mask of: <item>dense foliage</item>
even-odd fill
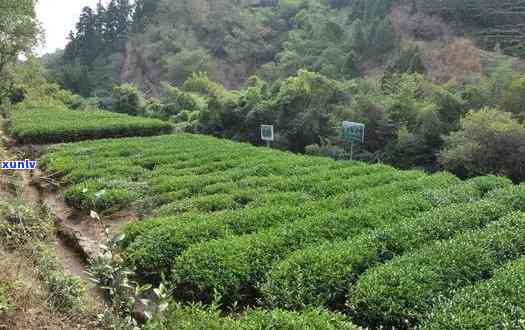
[[[303,198],[313,197],[319,199],[347,192],[348,187],[365,188],[370,184],[404,178],[416,178],[425,175],[420,172],[398,172],[389,166],[381,165],[368,166],[362,163],[343,162],[339,163],[326,158],[301,156],[279,151],[261,149],[248,145],[225,141],[210,137],[184,134],[138,139],[124,139],[90,142],[52,147],[44,159],[50,171],[63,173],[65,182],[73,186],[66,192],[66,198],[77,208],[88,208],[110,197],[114,187],[118,191],[137,192],[142,198],[136,202],[154,203],[151,207],[166,205],[156,211],[161,214],[173,212],[180,213],[188,211],[216,211],[225,208],[242,208],[254,200],[267,198],[271,200],[274,192],[298,192],[293,196],[301,201],[301,193],[306,194]],[[336,181],[354,176],[353,181],[340,185]],[[233,202],[228,195],[233,193],[240,195]],[[269,195],[256,193],[255,188],[259,191],[268,191]],[[383,176],[372,174],[376,172],[384,172]],[[105,160],[98,162],[92,161],[100,158]],[[102,190],[106,194],[96,194]],[[332,176],[341,175],[339,179]]]
[[[205,72],[230,88],[239,87],[246,78],[255,73],[266,79],[282,79],[294,74],[300,69],[308,69],[334,79],[349,79],[360,75],[391,57],[395,60],[388,64],[391,69],[421,72],[426,70],[416,55],[412,61],[395,61],[406,48],[400,40],[409,39],[425,41],[443,40],[450,34],[447,22],[459,36],[469,32],[480,47],[492,50],[497,48],[507,54],[523,56],[523,32],[520,0],[492,1],[370,0],[342,1],[336,0],[254,0],[228,1],[224,0],[174,1],[141,0],[132,5],[129,0],[111,0],[107,6],[99,5],[95,8],[85,7],[65,52],[54,59],[66,65],[57,69],[54,76],[67,87],[85,95],[104,93],[114,83],[123,79],[135,82],[148,92],[157,92],[161,80],[180,85],[194,72]]]
[[[497,178],[482,177],[471,180],[466,184],[453,189],[455,194],[451,195],[449,200],[442,200],[439,207],[418,217],[403,219],[396,223],[392,223],[382,228],[362,234],[354,238],[299,250],[285,259],[274,265],[261,286],[267,304],[289,308],[299,308],[309,305],[343,306],[347,291],[360,274],[374,265],[386,261],[394,256],[425,245],[434,240],[449,238],[461,231],[483,226],[487,223],[496,220],[510,209],[511,203],[505,199],[513,195],[503,190],[495,196],[490,196],[486,199],[479,200],[487,191],[499,187],[507,186],[509,183]],[[485,188],[479,189],[481,183]]]
[[[89,7],[84,7],[74,32],[70,32],[69,43],[64,50],[43,59],[52,71],[52,78],[73,92],[86,96],[104,94],[111,90],[112,86],[120,81],[120,72],[123,68],[125,57],[124,51],[131,29],[133,6],[130,0],[111,0],[105,8],[99,1],[95,10]]]
[[[0,4],[0,101],[0,105],[4,100],[4,98],[16,95],[16,87],[14,81],[16,76],[12,70],[15,70],[14,66],[20,54],[30,54],[32,49],[37,43],[40,30],[38,23],[35,18],[35,0],[3,0]]]
[[[476,112],[470,112],[461,122],[461,130],[453,133],[445,139],[445,147],[440,156],[444,166],[464,176],[473,176],[490,172],[498,172],[512,178],[517,181],[525,179],[525,168],[524,164],[525,154],[525,126],[517,121],[512,119],[511,114],[494,109],[483,109]]]
[[[494,270],[505,263],[520,257],[525,253],[525,243],[522,239],[525,228],[525,215],[522,211],[509,215],[483,229],[465,232],[450,240],[439,241],[412,253],[398,257],[383,265],[373,268],[359,279],[354,287],[350,289],[348,303],[356,319],[371,326],[404,327],[417,324],[431,308],[437,296],[448,297],[457,289],[491,277]]]
[[[338,81],[310,71],[300,71],[294,76],[271,83],[254,77],[240,91],[229,91],[203,74],[194,74],[180,89],[167,84],[163,85],[164,96],[156,100],[145,101],[144,115],[169,120],[182,130],[208,134],[260,144],[260,124],[273,124],[276,132],[274,147],[342,159],[348,158],[348,147],[340,138],[341,121],[350,120],[366,123],[365,144],[354,147],[354,156],[361,160],[387,162],[402,168],[420,167],[428,170],[447,169],[462,177],[487,174],[506,175],[518,182],[525,178],[522,165],[523,147],[524,117],[520,101],[522,75],[513,73],[508,63],[502,61],[490,74],[462,84],[452,83],[442,86],[433,83],[419,74],[392,74],[379,84],[362,80]]]
[[[518,73],[521,62],[506,55],[524,57],[522,1],[426,0],[179,0],[111,0],[95,9],[85,8],[65,50],[41,58],[47,70],[29,54],[39,32],[34,16],[34,1],[4,2],[0,8],[0,107],[8,122],[7,130],[19,144],[61,143],[44,147],[40,165],[62,186],[66,204],[103,222],[123,214],[135,217],[105,249],[106,260],[122,269],[124,291],[129,292],[128,275],[142,284],[163,284],[153,291],[158,296],[157,315],[145,325],[146,329],[254,329],[461,328],[523,328],[523,258],[525,254],[525,185],[512,185],[525,179],[525,75]],[[341,140],[341,122],[347,120],[366,123],[365,143],[351,147],[356,161],[349,161],[348,144]],[[260,147],[260,124],[274,124],[276,134],[273,149]],[[27,229],[23,222],[11,221],[0,234],[18,240],[15,229]],[[5,284],[0,282],[0,312],[6,308]],[[44,280],[61,289],[65,282],[55,276]],[[141,287],[124,300],[135,306]],[[94,265],[96,277],[105,271],[100,258]],[[31,229],[24,243],[43,234]],[[134,309],[115,307],[115,316]],[[16,63],[22,53],[28,58]]]

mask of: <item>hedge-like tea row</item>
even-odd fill
[[[449,238],[462,231],[479,228],[497,219],[512,210],[511,199],[520,197],[516,189],[503,189],[485,200],[474,203],[475,199],[494,189],[511,186],[510,180],[496,177],[482,177],[470,180],[465,187],[474,186],[480,195],[473,194],[471,201],[438,208],[418,217],[404,219],[399,222],[389,224],[383,229],[370,232],[349,240],[329,243],[300,250],[273,266],[266,279],[259,288],[264,294],[265,302],[267,306],[288,308],[302,308],[307,305],[338,307],[344,304],[348,289],[361,273],[372,266],[390,259],[394,256],[423,246],[432,241]]]
[[[376,201],[368,206],[352,209],[344,209],[320,216],[310,217],[258,232],[254,234],[220,239],[193,245],[175,260],[174,277],[180,295],[189,299],[209,301],[214,290],[220,293],[225,303],[254,299],[254,287],[265,273],[271,268],[272,264],[298,249],[328,240],[352,237],[374,227],[379,227],[428,210],[435,206],[434,194],[427,191],[394,196],[381,202]],[[450,189],[449,197],[457,198],[457,189]],[[469,200],[473,196],[469,192],[465,197]],[[442,193],[443,189],[436,189],[435,193]]]
[[[402,328],[417,325],[430,310],[438,297],[449,297],[458,289],[491,277],[494,270],[508,261],[518,258],[525,253],[525,213],[516,212],[494,223],[490,224],[484,229],[464,233],[449,241],[440,241],[415,252],[395,258],[391,262],[372,268],[362,276],[350,290],[348,305],[353,312],[354,320],[371,327],[380,326]]]
[[[187,212],[173,216],[167,215],[143,221],[134,222],[128,225],[124,230],[125,237],[122,243],[122,247],[126,248],[141,235],[147,235],[149,230],[160,227],[173,225],[175,226],[190,226],[194,221],[205,222],[212,224],[225,224],[231,226],[233,230],[241,232],[249,232],[255,230],[260,227],[271,226],[274,222],[271,215],[279,213],[269,213],[268,217],[264,216],[268,213],[269,206],[277,210],[287,208],[294,209],[300,206],[305,207],[311,205],[319,208],[332,206],[334,203],[328,200],[318,201],[313,201],[309,195],[299,192],[277,192],[279,193],[266,194],[259,196],[247,207],[240,209],[223,210],[218,212],[210,213]],[[183,230],[183,227],[177,227]]]
[[[402,181],[397,181],[387,184],[373,187],[368,189],[356,190],[348,193],[342,194],[330,199],[315,200],[309,195],[303,192],[280,192],[270,193],[255,197],[249,207],[243,210],[231,211],[226,211],[222,213],[207,216],[199,215],[198,220],[210,222],[216,224],[225,224],[239,234],[243,234],[267,227],[277,223],[272,220],[264,218],[264,213],[269,211],[269,207],[289,207],[300,206],[304,208],[311,204],[315,208],[329,209],[354,207],[382,199],[386,196],[394,195],[407,192],[420,190],[427,185],[442,186],[452,185],[458,181],[455,177],[445,174],[441,174],[427,177],[414,172],[414,176],[408,176]],[[173,222],[180,220],[180,214],[175,218],[169,216],[171,203],[164,208],[165,213],[162,218],[134,223],[128,226],[125,232],[126,236],[124,248],[137,237],[156,227],[173,224]],[[370,184],[367,178],[359,178],[355,182],[362,181],[365,185]],[[251,220],[253,211],[260,216],[255,219]],[[434,199],[440,199],[437,194]],[[253,210],[260,207],[260,210]]]
[[[275,206],[271,208],[256,208],[246,209],[236,212],[219,213],[215,215],[208,216],[200,214],[194,215],[191,220],[170,219],[147,220],[125,229],[129,232],[133,232],[124,250],[124,260],[137,268],[137,273],[146,278],[158,278],[161,272],[168,275],[173,265],[175,258],[191,245],[199,242],[212,240],[244,232],[253,232],[259,228],[270,227],[276,223],[293,222],[316,213],[321,213],[324,209],[317,208],[315,203],[305,207],[295,206]]]
[[[151,320],[145,327],[146,330],[162,329],[185,330],[203,329],[224,330],[260,330],[265,329],[312,330],[357,330],[359,328],[346,320],[343,315],[326,311],[321,309],[311,309],[300,312],[302,313],[279,310],[247,310],[242,316],[235,318],[228,316],[222,317],[218,311],[207,309],[199,305],[183,306],[175,304],[171,304],[162,320]]]
[[[170,133],[173,128],[167,123],[159,120],[125,115],[103,111],[74,111],[58,104],[32,103],[24,102],[10,113],[10,123],[7,131],[19,144],[41,144],[71,142],[75,141],[108,138],[136,136],[149,136]]]
[[[65,198],[69,205],[81,209],[92,209],[109,213],[131,205],[145,214],[154,209],[161,215],[200,210],[207,212],[243,207],[255,199],[249,198],[243,203],[245,191],[256,191],[251,195],[257,195],[263,192],[306,192],[314,198],[326,198],[361,187],[354,180],[363,177],[362,185],[373,186],[388,180],[409,179],[424,176],[422,172],[401,172],[384,165],[368,165],[356,162],[336,162],[327,158],[301,156],[279,151],[266,149],[205,136],[181,134],[155,137],[92,141],[51,147],[41,161],[49,171],[63,174],[62,181],[71,186],[66,190]]]
[[[191,203],[192,200],[197,202],[200,198],[209,199],[214,194],[225,194],[233,196],[246,190],[258,193],[270,192],[293,192],[300,191],[309,195],[314,199],[325,198],[342,194],[352,189],[357,190],[397,181],[404,180],[416,179],[424,176],[424,174],[416,171],[406,172],[387,171],[369,174],[360,170],[355,170],[353,176],[351,176],[344,181],[336,177],[337,181],[333,179],[329,181],[317,174],[313,174],[310,176],[285,178],[283,177],[265,177],[252,180],[253,176],[237,182],[230,180],[220,181],[231,187],[217,191],[209,186],[217,183],[217,181],[208,182],[207,178],[195,184],[188,184],[187,179],[184,184],[177,183],[177,199],[184,198],[189,198],[185,201],[178,200],[170,204],[166,205],[166,208],[177,210],[180,206],[181,202]],[[159,193],[164,193],[163,186],[167,183],[160,183]],[[167,190],[174,189],[172,186]],[[207,193],[212,189],[211,194]],[[169,181],[167,184],[171,185]]]
[[[525,325],[525,257],[508,264],[495,272],[494,277],[463,289],[458,292],[450,299],[443,299],[428,316],[421,328],[426,329],[523,329]]]
[[[308,217],[326,217],[336,209],[361,206],[375,202],[386,194],[401,194],[405,192],[421,190],[428,186],[448,186],[458,179],[447,174],[440,174],[432,176],[422,176],[416,172],[417,176],[413,180],[400,181],[368,189],[358,190],[348,194],[344,194],[334,199],[307,202],[303,199],[289,200],[276,198],[268,203],[260,203],[258,207],[242,209],[238,211],[218,213],[208,216],[196,215],[191,221],[183,221],[179,219],[169,218],[144,221],[130,225],[125,231],[126,237],[124,244],[125,251],[124,256],[127,261],[137,267],[138,272],[144,276],[157,276],[162,272],[167,272],[171,267],[175,257],[179,255],[192,244],[233,235],[248,234],[280,224],[289,223]],[[346,182],[353,182],[356,189],[370,185],[371,176],[362,176]],[[378,182],[374,178],[372,182]]]

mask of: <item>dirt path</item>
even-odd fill
[[[4,197],[7,200],[15,198],[22,198],[24,202],[30,205],[37,205],[40,203],[47,205],[55,219],[57,234],[54,244],[54,250],[57,257],[61,260],[66,274],[79,277],[85,284],[88,288],[89,298],[94,303],[100,305],[103,301],[103,292],[99,289],[93,288],[89,281],[87,273],[87,260],[96,256],[100,253],[99,244],[101,243],[100,236],[104,231],[100,226],[95,226],[79,220],[78,222],[85,224],[82,226],[74,226],[74,220],[73,213],[65,204],[60,197],[58,192],[43,191],[40,187],[40,178],[43,174],[39,171],[22,171],[16,173],[16,177],[9,173],[1,173],[0,180],[0,197]],[[0,156],[1,160],[15,159],[18,157],[17,153],[9,150],[0,143]],[[67,235],[77,236],[81,244],[71,244],[72,237]],[[0,140],[6,141],[4,133],[0,128]],[[92,240],[81,233],[86,232],[93,234]],[[89,255],[84,255],[87,250]],[[68,226],[66,222],[73,224]],[[13,185],[14,180],[17,184]]]
[[[34,267],[33,261],[16,251],[6,252],[2,250],[0,254],[4,265],[13,266],[0,268],[0,276],[4,281],[18,283],[16,293],[13,297],[15,307],[6,314],[0,312],[0,329],[30,329],[34,328],[51,329],[94,329],[98,326],[94,322],[96,313],[103,311],[103,293],[98,289],[88,289],[86,303],[88,307],[87,315],[67,316],[59,313],[45,302],[47,295],[38,278],[37,271]],[[43,198],[42,194],[34,183],[36,177],[33,172],[8,172],[0,171],[0,199],[4,201],[21,201],[28,206],[35,206],[41,203],[48,204]],[[83,259],[57,235],[54,240],[49,246],[63,267],[65,274],[78,277],[82,280],[87,288],[91,288],[86,272],[87,266]],[[8,160],[17,159],[22,157],[18,151],[8,150],[5,136],[0,128],[0,160]],[[66,216],[69,211],[58,202],[53,207],[62,215]],[[59,196],[55,196],[57,201]]]
[[[51,213],[55,218],[55,222],[57,234],[54,244],[54,249],[56,254],[60,259],[64,267],[66,274],[79,277],[85,282],[91,300],[101,302],[103,301],[104,297],[103,291],[90,285],[89,277],[86,271],[88,270],[88,261],[101,253],[99,246],[104,230],[101,225],[96,223],[93,219],[86,219],[86,216],[77,215],[70,209],[66,205],[57,192],[43,191],[39,185],[39,179],[42,173],[37,171],[34,172],[21,172],[23,188],[22,189],[22,198],[31,203],[41,203],[47,206]],[[89,238],[83,233],[89,233]]]

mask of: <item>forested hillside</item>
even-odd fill
[[[339,128],[343,120],[359,121],[367,125],[365,143],[355,150],[357,159],[388,162],[402,168],[447,169],[463,177],[489,173],[507,175],[520,182],[525,176],[522,141],[525,130],[523,123],[525,76],[520,73],[524,67],[524,1],[424,0],[214,0],[138,0],[135,4],[128,0],[112,0],[106,7],[85,8],[65,50],[42,57],[49,78],[68,90],[87,98],[70,100],[71,106],[77,108],[86,103],[114,111],[163,119],[175,124],[182,131],[210,134],[258,144],[260,124],[273,124],[277,130],[274,147],[347,159],[348,151],[339,138]]]
[[[283,78],[295,74],[298,68],[310,69],[335,79],[348,79],[358,77],[377,67],[393,65],[401,50],[408,48],[407,41],[442,41],[453,36],[469,35],[479,47],[489,50],[500,49],[507,55],[524,56],[523,2],[518,0],[496,1],[450,0],[444,1],[416,0],[274,0],[209,1],[138,0],[134,6],[130,0],[112,0],[107,7],[85,8],[64,52],[56,54],[50,65],[68,64],[55,72],[56,78],[69,88],[86,96],[105,94],[112,83],[125,81],[138,83],[144,91],[157,93],[161,80],[180,85],[194,72],[207,72],[212,79],[219,81],[229,88],[238,87],[253,73],[268,79]],[[416,62],[413,70],[424,71]],[[87,74],[89,79],[82,79]]]

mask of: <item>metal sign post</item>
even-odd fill
[[[268,147],[270,147],[270,144],[273,140],[274,142],[274,126],[272,125],[261,125],[261,139],[264,141],[266,141]]]
[[[358,143],[363,144],[365,137],[365,126],[364,124],[346,121],[344,121],[342,125],[342,139],[350,143],[350,160],[353,160],[353,153],[354,143]]]

